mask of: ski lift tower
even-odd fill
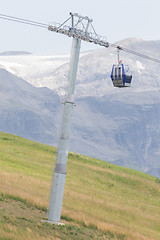
[[[53,168],[53,173],[51,189],[49,209],[48,216],[48,220],[47,222],[55,224],[61,224],[60,221],[63,196],[65,184],[67,163],[69,143],[71,123],[72,113],[74,105],[75,91],[75,84],[77,72],[79,57],[81,43],[81,39],[82,40],[102,46],[107,47],[108,49],[109,45],[105,37],[98,36],[93,27],[92,22],[93,20],[85,16],[86,17],[81,16],[76,13],[70,13],[70,17],[62,24],[52,23],[54,24],[49,25],[48,30],[66,35],[73,38],[71,54],[69,71],[68,82],[68,87],[66,96],[64,104],[63,115],[60,131],[56,157],[56,164],[54,170]],[[71,18],[71,25],[69,26],[65,25]]]

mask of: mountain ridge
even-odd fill
[[[2,52],[1,51],[0,56],[10,56],[19,55],[23,55],[32,54],[30,52],[24,51],[4,51],[6,52]]]
[[[52,144],[56,144],[57,126],[59,117],[57,112],[57,121],[54,113],[57,109],[60,102],[58,95],[53,92],[47,88],[37,88],[31,85],[22,79],[8,72],[4,69],[0,69],[0,96],[2,100],[0,104],[0,115],[1,119],[0,126],[1,131],[7,132],[25,137],[31,140],[36,139],[38,141],[42,141]],[[54,131],[55,135],[51,132]]]

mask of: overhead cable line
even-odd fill
[[[160,59],[155,58],[144,54],[136,51],[134,51],[130,49],[128,49],[124,47],[118,46],[120,45],[112,44],[110,42],[110,47],[113,47],[123,51],[129,53],[133,55],[136,55],[137,56],[145,59],[148,60],[158,63],[160,63]]]
[[[110,47],[119,48],[119,50],[121,50],[128,53],[145,59],[148,60],[155,62],[160,64],[160,59],[155,58],[133,50],[122,47],[116,44],[109,43],[108,43],[107,45],[105,40],[105,42],[102,40],[100,38],[100,41],[94,41],[93,37],[92,39],[91,37],[91,41],[89,39],[89,42],[93,42],[96,44],[98,44],[105,47],[108,47],[108,45],[109,44]],[[26,24],[34,26],[48,29],[52,31],[54,31],[51,24],[51,26],[50,26],[47,24],[42,23],[25,19],[21,18],[13,17],[8,15],[0,14],[0,18],[5,20],[17,22],[24,24]],[[62,29],[60,28],[72,17],[69,17],[64,23],[60,24],[57,28],[58,29]],[[91,24],[92,28],[96,37],[99,37],[94,28],[92,24],[91,22]],[[60,31],[56,30],[56,32],[63,33],[61,30]],[[81,39],[86,41],[86,38],[81,38]],[[103,42],[106,44],[102,44],[101,45],[101,41],[103,43]],[[73,36],[71,37],[74,37],[74,34],[72,34]]]
[[[24,19],[10,16],[2,14],[0,14],[0,18],[6,20],[17,22],[25,24],[27,24],[39,27],[48,28],[48,25],[46,24],[37,22]]]

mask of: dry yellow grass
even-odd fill
[[[88,226],[94,226],[106,232],[111,232],[116,236],[120,236],[119,239],[140,240],[160,240],[160,185],[155,178],[146,174],[140,172],[106,163],[101,161],[76,154],[71,153],[68,160],[67,175],[62,212],[62,216],[65,216],[75,221],[80,222]],[[51,147],[36,143],[14,136],[5,134],[0,134],[0,145],[1,149],[0,154],[0,186],[1,192],[11,197],[15,196],[41,208],[48,208],[52,170],[54,162],[55,149]]]

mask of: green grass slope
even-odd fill
[[[41,219],[46,217],[46,210],[48,206],[52,173],[52,169],[54,164],[55,148],[53,147],[34,142],[12,135],[4,133],[0,133],[0,239],[77,239],[110,239],[149,240],[160,240],[160,180],[146,174],[133,170],[121,167],[91,158],[76,154],[70,152],[67,167],[67,174],[62,213],[62,220],[66,223],[65,227],[56,226],[48,224],[41,223]]]

